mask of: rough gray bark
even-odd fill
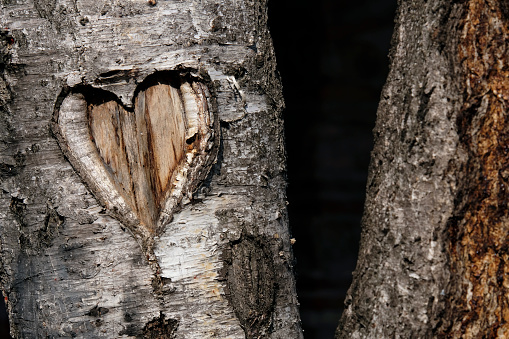
[[[459,96],[446,48],[439,41],[444,24],[452,13],[445,1],[400,1],[393,41],[391,69],[381,99],[375,129],[375,146],[372,154],[358,264],[345,303],[346,307],[336,334],[336,338],[429,338],[443,308],[442,293],[448,282],[448,263],[446,253],[446,224],[453,211],[455,177],[448,174],[450,160],[457,157],[458,139],[455,126]]]
[[[292,268],[292,256],[286,209],[281,86],[275,72],[275,60],[267,25],[266,1],[182,1],[24,0],[2,2],[2,76],[0,80],[0,207],[1,285],[10,315],[11,333],[16,338],[69,337],[106,338],[129,337],[162,338],[302,338]],[[152,169],[146,175],[126,164],[140,146],[139,155],[166,152],[164,144],[142,144],[156,139],[118,137],[120,129],[114,122],[109,132],[102,135],[98,124],[124,113],[141,119],[136,104],[145,93],[162,91],[147,87],[148,78],[155,84],[172,84],[174,112],[186,111],[182,129],[175,127],[172,133],[180,138],[174,145],[187,145],[172,164],[176,172],[165,172],[159,167],[171,161],[148,159],[146,163]],[[140,145],[126,147],[125,161],[104,150],[134,140]],[[162,137],[161,125],[148,122],[126,125],[153,129]],[[134,189],[145,185],[149,196],[146,203]],[[189,117],[195,106],[204,119]],[[159,190],[154,189],[156,180],[164,181]],[[187,162],[185,154],[200,154]],[[199,133],[196,121],[205,122]],[[96,157],[88,162],[82,159],[86,156]],[[104,103],[105,111],[94,108]],[[75,143],[70,140],[75,136],[82,141]]]
[[[507,110],[509,97],[508,68],[508,8],[505,2],[487,0],[451,1],[414,1],[400,1],[393,41],[390,74],[382,94],[375,131],[376,144],[372,156],[359,260],[346,301],[346,308],[336,333],[337,338],[505,338],[509,335],[507,307],[508,261],[507,156]]]

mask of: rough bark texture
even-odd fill
[[[64,337],[114,338],[120,337],[167,338],[301,338],[292,267],[292,255],[286,213],[284,149],[280,114],[283,106],[280,84],[275,72],[275,58],[267,29],[266,1],[190,1],[16,0],[3,2],[1,41],[0,118],[0,207],[1,285],[10,315],[12,336],[19,338]],[[146,159],[153,172],[138,177],[125,159],[114,158],[107,152],[131,138],[120,137],[119,127],[110,126],[117,138],[98,134],[96,123],[101,115],[129,114],[137,111],[140,92],[155,90],[141,87],[145,79],[171,74],[179,79],[188,79],[202,87],[207,108],[216,119],[213,147],[197,148],[206,160],[186,171],[186,181],[160,166],[173,167],[171,160]],[[81,119],[89,114],[90,136],[102,158],[88,167],[68,153],[69,138],[59,134],[59,114],[63,108],[75,111]],[[124,204],[104,200],[87,177],[94,166],[107,168],[110,182]],[[112,99],[107,109],[97,111],[98,103],[88,100],[82,90],[99,91]],[[174,128],[176,144],[192,147],[201,140]],[[151,202],[140,202],[134,181],[148,186]],[[129,205],[131,210],[149,208],[131,218],[117,208]],[[154,144],[141,147],[138,154],[160,154],[146,151],[167,147]],[[66,101],[65,93],[84,94],[75,101]],[[189,111],[187,96],[180,91],[183,109]],[[175,198],[169,210],[163,208],[168,195]],[[159,123],[149,128],[164,137]],[[157,109],[147,103],[149,119]],[[175,78],[160,80],[158,87],[167,82],[175,82]],[[133,157],[135,147],[123,149]],[[140,145],[152,139],[139,136]],[[149,123],[141,122],[138,127],[148,129]],[[175,181],[193,183],[180,187]],[[121,161],[124,165],[112,165],[112,161]]]
[[[507,305],[508,274],[507,215],[508,92],[507,73],[509,62],[507,55],[508,28],[507,3],[498,1],[472,0],[455,2],[443,1],[400,1],[393,46],[391,71],[382,96],[375,133],[376,143],[372,158],[359,262],[347,302],[347,307],[336,333],[337,338],[505,338],[509,335]]]
[[[390,73],[381,98],[375,130],[375,144],[370,167],[360,252],[353,283],[345,301],[346,308],[336,333],[336,338],[431,338],[444,309],[444,294],[449,280],[447,224],[453,213],[457,180],[454,174],[456,163],[464,157],[460,150],[456,122],[461,106],[462,95],[456,76],[457,59],[455,41],[461,5],[439,0],[435,1],[400,1],[392,45]]]
[[[467,2],[461,20],[458,44],[458,56],[463,76],[461,80],[464,100],[457,124],[461,144],[467,155],[467,160],[461,169],[454,215],[449,224],[450,250],[453,278],[450,284],[450,295],[447,300],[449,306],[444,318],[443,330],[440,335],[449,338],[507,338],[509,334],[509,301],[507,297],[509,290],[509,242],[508,195],[507,186],[509,178],[509,129],[508,105],[509,101],[509,57],[508,53],[509,29],[508,4],[504,1],[485,1],[473,0]]]

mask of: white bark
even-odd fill
[[[3,3],[1,22],[6,29],[0,33],[4,63],[0,95],[0,206],[1,286],[7,299],[12,335],[19,338],[60,337],[114,338],[118,337],[235,338],[251,337],[284,338],[302,338],[292,273],[292,259],[286,214],[284,147],[280,114],[283,105],[280,84],[275,75],[275,60],[267,26],[266,3],[243,0],[146,1],[64,0],[29,0]],[[97,159],[87,166],[82,157],[61,151],[76,134],[69,129],[58,144],[58,117],[64,107],[84,119],[84,102],[78,104],[62,94],[84,86],[112,92],[127,109],[132,105],[137,86],[149,76],[166,76],[168,70],[176,74],[193,74],[200,84],[208,88],[210,110],[217,119],[214,151],[206,147],[202,165],[191,164],[186,174],[194,184],[177,185],[170,195],[175,198],[153,232],[142,227],[137,217],[121,211],[126,205],[107,178],[94,189],[93,179],[108,176]]]

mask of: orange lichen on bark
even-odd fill
[[[452,274],[449,301],[449,315],[439,336],[450,338],[509,338],[509,214],[507,208],[508,197],[509,163],[509,22],[505,17],[499,1],[489,0],[472,0],[467,2],[458,49],[460,63],[465,76],[464,103],[458,121],[458,129],[461,142],[469,157],[461,172],[463,177],[459,179],[459,191],[456,203],[456,212],[449,225],[451,264]]]

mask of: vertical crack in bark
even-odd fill
[[[154,236],[161,234],[175,212],[179,211],[183,198],[193,199],[193,195],[208,175],[216,159],[219,141],[218,119],[208,101],[212,99],[206,84],[210,79],[195,76],[183,71],[159,71],[148,76],[135,89],[131,107],[123,105],[120,99],[112,92],[86,85],[81,85],[64,89],[56,103],[53,121],[53,131],[64,154],[87,185],[108,212],[131,231],[142,247],[155,273],[152,283],[155,294],[173,293],[174,289],[160,274],[160,267],[153,254]],[[100,75],[104,78],[117,77],[123,78],[131,73],[113,71]]]
[[[440,336],[450,338],[494,338],[509,337],[509,233],[508,202],[507,187],[509,176],[509,121],[507,113],[509,102],[509,52],[507,48],[509,39],[509,23],[505,16],[506,8],[503,2],[491,0],[472,0],[467,3],[458,49],[460,63],[465,76],[464,104],[458,119],[458,129],[461,142],[468,155],[468,159],[461,171],[463,176],[456,200],[456,212],[449,222],[450,248],[452,277],[450,285],[449,308]]]

